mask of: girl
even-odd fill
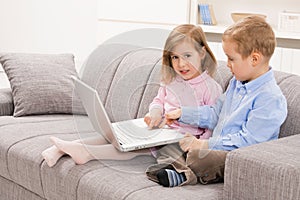
[[[212,78],[216,68],[216,60],[206,41],[204,33],[200,27],[189,24],[185,24],[177,27],[172,31],[166,41],[163,53],[162,70],[161,68],[162,78],[162,84],[159,89],[158,94],[150,105],[149,112],[145,117],[145,121],[150,128],[156,127],[160,127],[165,124],[166,120],[163,120],[163,115],[184,105],[194,106],[196,107],[200,105],[212,105],[222,92],[222,90],[218,83]],[[211,135],[211,131],[202,129],[191,125],[174,123],[170,126],[180,129],[183,133],[188,132],[199,138],[208,139]]]
[[[162,79],[163,86],[159,90],[158,95],[154,99],[150,106],[150,110],[144,119],[150,128],[157,126],[163,126],[165,122],[162,119],[163,113],[179,108],[185,105],[194,106],[208,104],[213,104],[222,91],[221,87],[209,76],[214,73],[216,65],[216,60],[207,43],[202,29],[193,25],[180,25],[171,32],[166,42],[163,54]],[[138,155],[150,155],[156,152],[147,149],[129,152],[120,152],[111,145],[107,143],[105,139],[101,137],[93,138],[87,138],[82,140],[66,141],[54,137],[50,138],[54,145],[41,153],[49,167],[53,167],[62,155],[66,154],[70,155],[76,164],[83,164],[91,160],[98,159],[104,159],[125,160],[133,158]],[[179,127],[182,132],[188,131],[200,138],[208,138],[211,134],[210,130],[200,129],[196,127],[180,124],[174,124],[173,127]]]
[[[220,85],[212,78],[216,68],[216,60],[207,43],[204,33],[200,27],[189,24],[185,24],[177,27],[172,31],[166,41],[163,54],[162,69],[162,84],[159,89],[158,94],[150,105],[149,112],[144,118],[149,127],[162,127],[167,122],[163,117],[165,113],[168,113],[185,105],[191,107],[195,107],[203,105],[213,105],[222,92]],[[181,174],[175,173],[176,185],[183,183],[186,179],[185,174],[193,173],[185,166],[184,157],[177,143],[156,148],[151,148],[153,154],[157,159],[157,164],[149,167],[146,173],[150,179],[167,187],[165,179],[159,177],[169,177],[164,174],[174,172],[170,170],[164,170],[165,168],[174,169],[181,172],[186,172]],[[203,129],[195,126],[174,121],[170,126],[177,128],[183,133],[187,132],[195,136],[196,138],[207,139],[211,136],[212,132],[207,129]]]

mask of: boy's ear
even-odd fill
[[[254,67],[258,65],[261,61],[262,58],[260,53],[256,52],[253,52],[251,56],[252,61],[251,59],[252,64]]]

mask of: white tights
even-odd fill
[[[127,152],[121,152],[116,149],[113,145],[109,143],[101,136],[97,137],[87,138],[80,140],[68,141],[62,140],[56,137],[50,137],[50,139],[54,145],[43,151],[42,155],[46,162],[49,167],[54,166],[57,162],[64,154],[68,154],[74,160],[76,164],[84,164],[91,160],[99,159],[122,160],[128,160],[133,158],[139,155],[151,155],[149,149]]]

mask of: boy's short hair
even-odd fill
[[[239,21],[231,26],[227,29],[225,31],[222,37],[222,41],[231,41],[237,44],[237,48],[236,51],[244,58],[248,57],[253,52],[260,52],[263,56],[269,60],[274,52],[276,46],[276,42],[275,35],[273,31],[271,26],[268,24],[264,18],[256,16],[249,16]]]

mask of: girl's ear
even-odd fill
[[[204,59],[206,54],[206,49],[204,45],[201,49],[201,52],[200,53],[201,59]]]

